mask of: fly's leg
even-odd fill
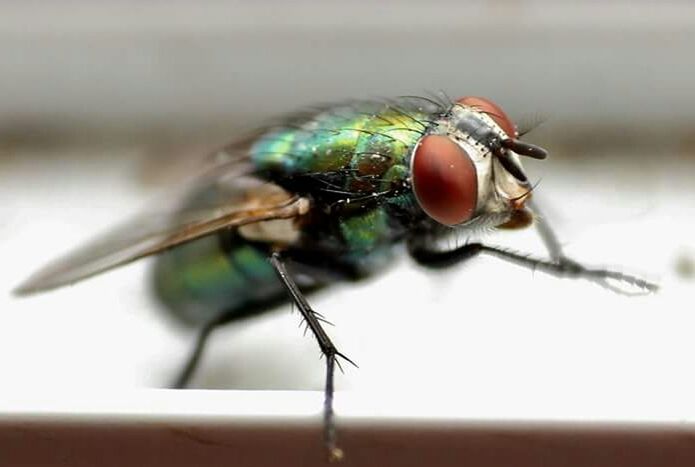
[[[418,263],[429,267],[440,268],[446,267],[482,253],[486,253],[533,270],[540,270],[557,277],[584,278],[615,292],[628,295],[631,294],[613,285],[610,281],[621,282],[652,293],[658,289],[657,285],[643,279],[616,271],[589,268],[565,257],[559,252],[553,262],[533,257],[529,255],[494,246],[490,246],[479,243],[469,243],[455,249],[446,251],[439,251],[427,248],[424,244],[410,240],[408,244],[409,253]]]
[[[578,277],[584,277],[616,292],[626,294],[626,292],[610,284],[608,280],[614,280],[632,285],[650,292],[654,292],[659,289],[657,284],[632,276],[615,271],[611,271],[606,269],[590,269],[571,259],[565,256],[560,242],[556,234],[539,207],[537,202],[530,200],[530,204],[535,215],[535,226],[553,262],[561,267],[562,272],[555,275],[574,275]]]
[[[200,361],[209,338],[214,330],[218,327],[225,324],[230,321],[232,314],[223,312],[206,323],[198,332],[194,346],[185,364],[176,378],[170,387],[174,389],[182,389],[187,387]]]
[[[535,226],[552,260],[558,263],[576,263],[565,256],[562,250],[562,246],[557,236],[540,209],[537,203],[533,200],[528,200],[534,214]]]
[[[339,352],[326,333],[321,325],[322,318],[311,308],[306,299],[286,269],[282,257],[277,251],[270,256],[270,261],[291,298],[299,310],[308,327],[316,339],[322,353],[326,358],[326,380],[325,385],[323,418],[324,440],[329,455],[329,459],[334,461],[342,459],[343,453],[341,449],[337,447],[333,407],[334,385],[334,375],[337,358],[340,357],[353,364],[352,361]]]

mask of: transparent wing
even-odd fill
[[[14,294],[25,295],[66,285],[162,251],[185,242],[211,234],[222,229],[231,228],[268,220],[297,218],[309,210],[309,200],[289,193],[275,185],[254,177],[250,168],[244,161],[227,160],[210,169],[180,190],[160,205],[165,207],[141,214],[118,226],[101,236],[52,262],[31,276],[14,290]]]

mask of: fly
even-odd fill
[[[557,276],[583,278],[614,290],[616,282],[631,285],[643,292],[654,292],[658,286],[645,280],[615,271],[587,267],[566,257],[555,234],[531,200],[532,190],[520,158],[546,159],[546,150],[521,140],[516,126],[499,106],[484,98],[466,97],[456,100],[408,96],[386,101],[358,101],[321,107],[289,116],[221,149],[194,183],[181,188],[184,201],[134,219],[43,268],[14,291],[22,296],[66,285],[153,254],[160,254],[154,269],[154,284],[159,297],[177,317],[200,328],[194,349],[173,386],[186,387],[215,328],[268,307],[289,295],[318,344],[326,362],[323,426],[324,443],[332,460],[344,456],[337,444],[333,407],[334,370],[340,361],[353,362],[334,345],[324,329],[324,317],[312,309],[303,292],[340,280],[361,278],[374,273],[388,261],[396,244],[405,243],[410,256],[423,267],[442,268],[483,253]],[[551,258],[546,260],[474,241],[447,251],[438,247],[438,241],[454,232],[464,235],[478,229],[528,227],[534,222]]]

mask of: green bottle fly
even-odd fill
[[[338,447],[332,407],[334,370],[340,359],[352,362],[334,346],[323,326],[324,318],[312,309],[303,292],[341,280],[362,278],[380,270],[392,258],[396,246],[405,242],[409,255],[422,266],[441,269],[483,252],[537,270],[560,276],[582,277],[614,290],[615,282],[654,292],[657,285],[619,272],[585,267],[567,258],[549,225],[538,215],[535,222],[552,259],[547,261],[476,242],[442,251],[439,241],[453,232],[461,235],[479,229],[527,227],[535,220],[529,202],[532,190],[519,157],[546,158],[545,150],[521,140],[517,128],[501,108],[485,98],[465,97],[457,100],[404,97],[386,101],[360,101],[320,107],[282,119],[222,149],[192,183],[181,185],[182,200],[138,217],[45,267],[16,289],[16,293],[27,294],[66,285],[152,254],[161,253],[154,269],[155,293],[176,317],[201,329],[192,354],[172,386],[183,387],[189,382],[212,330],[225,323],[260,312],[286,298],[294,302],[325,357],[326,376],[323,430],[328,456],[335,461],[344,455]]]

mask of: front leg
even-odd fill
[[[532,199],[529,202],[535,218],[535,226],[545,246],[553,261],[568,270],[589,271],[591,275],[590,279],[601,285],[617,292],[625,294],[625,292],[609,284],[606,280],[611,279],[630,284],[649,292],[654,292],[658,290],[658,285],[654,283],[632,276],[613,271],[599,269],[597,270],[591,270],[583,266],[577,262],[565,256],[562,246],[554,230],[540,208],[537,202]],[[580,272],[579,277],[583,276]]]
[[[333,407],[334,385],[334,372],[338,356],[355,365],[352,361],[338,351],[321,325],[323,318],[312,309],[304,296],[286,269],[281,253],[275,252],[270,256],[270,261],[283,285],[300,312],[308,327],[316,339],[322,353],[326,358],[326,376],[323,417],[324,429],[324,438],[330,461],[342,460],[343,454],[341,449],[337,447]]]
[[[432,248],[424,241],[416,237],[412,237],[407,240],[407,247],[409,255],[420,265],[435,269],[439,269],[448,267],[476,256],[483,250],[484,246],[479,243],[469,243],[451,250],[439,250]]]
[[[557,236],[539,207],[537,202],[531,199],[528,202],[534,214],[534,221],[535,227],[552,260],[557,263],[568,262],[574,262],[565,256],[562,250],[562,246]]]
[[[648,292],[653,292],[659,289],[657,285],[643,279],[615,271],[589,268],[563,256],[559,249],[553,262],[533,257],[529,255],[494,246],[485,245],[481,243],[468,243],[452,250],[439,251],[430,247],[420,240],[410,239],[407,244],[409,253],[419,264],[429,267],[438,268],[447,267],[482,253],[486,253],[527,268],[533,270],[540,270],[557,277],[583,278],[598,284],[615,292],[627,295],[632,295],[610,283],[611,280],[625,283]]]

